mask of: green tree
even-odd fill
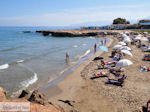
[[[113,20],[113,24],[130,24],[130,22],[123,18],[118,18]]]
[[[150,20],[146,19],[142,19],[144,20],[139,20],[139,24],[140,23],[150,22]]]

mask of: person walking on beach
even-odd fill
[[[94,48],[94,52],[96,52],[97,46],[95,42]]]
[[[104,44],[106,47],[107,40],[105,36]]]
[[[66,52],[66,62],[68,66],[69,64],[69,52]]]

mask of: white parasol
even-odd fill
[[[124,46],[119,49],[121,50],[126,50],[130,51],[131,49],[131,48],[127,46]]]
[[[133,56],[131,52],[127,50],[121,50],[121,52],[130,56]]]
[[[121,48],[123,46],[121,45],[115,45],[114,48],[115,49]]]
[[[121,67],[128,66],[133,64],[130,60],[126,59],[121,59],[121,60],[117,62],[116,67]]]

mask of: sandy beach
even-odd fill
[[[149,87],[150,79],[149,72],[140,72],[139,67],[141,65],[149,66],[150,62],[145,61],[141,61],[144,54],[140,49],[133,45],[129,45],[129,46],[132,50],[133,57],[127,56],[123,57],[130,60],[133,62],[133,65],[126,67],[125,68],[125,75],[127,75],[127,78],[123,85],[123,87],[113,85],[105,84],[106,80],[106,78],[99,78],[92,80],[89,78],[92,77],[94,73],[101,71],[108,71],[107,69],[101,70],[97,69],[97,65],[100,64],[100,61],[91,61],[83,63],[71,74],[68,76],[62,81],[58,83],[55,87],[47,89],[45,93],[49,100],[55,104],[57,104],[64,108],[65,112],[69,112],[72,110],[76,110],[80,112],[111,112],[109,111],[116,112],[127,112],[140,111],[142,110],[142,106],[146,104],[146,103],[149,99],[150,85]],[[97,55],[103,56],[105,60],[108,60],[114,45],[116,45],[118,41],[117,38],[112,37],[108,37],[110,38],[110,43],[106,46],[109,48],[109,52],[107,53],[104,52],[98,53],[94,56],[99,56]],[[69,105],[58,100],[69,100],[73,106],[69,106]]]

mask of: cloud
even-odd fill
[[[74,9],[68,10],[64,10],[61,12],[51,13],[47,13],[39,15],[27,16],[29,15],[23,16],[10,17],[4,18],[0,18],[0,26],[67,26],[73,24],[85,23],[90,21],[91,22],[98,21],[102,23],[103,21],[108,22],[109,25],[111,20],[112,21],[114,18],[121,17],[125,18],[129,20],[140,19],[149,16],[149,11],[146,6],[148,6],[148,3],[147,5],[143,4],[144,5],[129,5],[111,6],[99,6],[87,8]]]

